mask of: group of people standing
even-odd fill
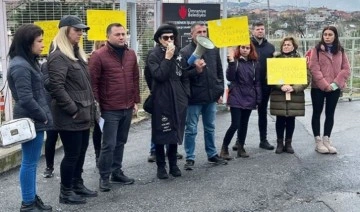
[[[22,202],[20,211],[52,211],[52,207],[43,203],[36,190],[36,170],[39,159],[44,137],[44,131],[50,132],[48,136],[51,141],[46,149],[48,154],[47,167],[43,176],[50,177],[53,171],[54,145],[59,134],[63,145],[64,157],[60,166],[60,174],[61,180],[59,202],[66,204],[85,204],[87,197],[96,197],[99,193],[86,187],[82,176],[84,160],[89,143],[90,129],[98,117],[99,111],[97,104],[101,109],[101,116],[104,120],[104,125],[102,129],[97,129],[99,135],[103,130],[102,143],[97,148],[98,165],[100,176],[99,187],[101,191],[110,191],[110,179],[112,183],[132,184],[134,179],[127,177],[122,170],[122,162],[125,144],[127,139],[133,113],[138,110],[137,105],[140,101],[139,88],[139,69],[135,52],[126,46],[126,30],[121,24],[115,23],[108,26],[106,31],[107,39],[106,45],[97,51],[93,52],[90,59],[79,44],[83,31],[91,29],[76,16],[69,15],[63,17],[59,23],[59,30],[52,42],[46,63],[41,68],[38,59],[44,47],[43,40],[44,31],[38,26],[31,24],[25,24],[16,31],[9,51],[10,63],[8,73],[9,86],[15,101],[14,110],[14,118],[28,117],[34,120],[37,134],[36,138],[22,145],[22,161],[20,171],[20,184],[22,196]]]
[[[37,133],[36,138],[22,145],[22,161],[20,171],[20,184],[22,196],[21,211],[52,211],[52,207],[43,203],[36,191],[36,169],[39,159],[45,131],[52,130],[59,134],[64,148],[64,156],[60,168],[61,180],[59,202],[66,204],[85,204],[87,197],[96,197],[98,193],[86,187],[82,175],[85,157],[89,142],[90,128],[98,118],[99,107],[104,124],[102,129],[98,128],[96,132],[102,136],[102,143],[97,145],[97,165],[100,173],[99,190],[103,192],[111,191],[111,183],[132,184],[135,180],[126,176],[122,168],[123,157],[133,113],[137,112],[140,101],[139,86],[139,69],[136,53],[126,45],[126,29],[119,23],[110,24],[106,30],[107,40],[104,46],[94,51],[89,58],[79,44],[83,31],[91,29],[77,17],[69,15],[62,18],[59,23],[59,30],[52,43],[45,67],[40,68],[37,58],[44,47],[43,40],[43,31],[40,27],[30,24],[23,25],[16,31],[9,51],[10,63],[7,78],[15,102],[14,111],[14,118],[28,117],[34,120]],[[215,144],[215,131],[216,103],[221,103],[224,90],[224,76],[218,48],[206,50],[204,54],[191,65],[187,62],[196,48],[198,36],[208,37],[206,23],[196,23],[191,26],[191,42],[180,50],[178,43],[179,36],[176,26],[172,24],[162,24],[154,34],[155,47],[150,51],[146,61],[146,68],[150,71],[152,102],[151,131],[152,141],[155,146],[158,179],[168,179],[170,174],[175,177],[182,176],[181,170],[177,165],[178,145],[184,143],[186,157],[185,170],[193,170],[195,163],[195,142],[200,114],[203,122],[205,149],[209,163],[225,165],[231,158],[228,148],[233,136],[237,130],[237,141],[234,147],[238,152],[238,157],[250,157],[244,148],[248,123],[252,110],[258,109],[259,116],[260,148],[271,150],[275,149],[267,140],[267,110],[269,97],[271,114],[276,115],[277,146],[276,153],[286,152],[294,153],[291,143],[295,125],[295,116],[304,115],[304,90],[308,85],[288,85],[268,86],[266,78],[266,59],[274,56],[275,48],[265,38],[264,24],[258,23],[253,26],[253,36],[250,44],[229,48],[226,76],[230,84],[228,103],[231,111],[231,124],[224,138],[219,156]],[[313,111],[312,124],[316,145],[316,151],[323,153],[337,153],[330,140],[333,125],[335,108],[340,94],[340,90],[344,88],[350,72],[348,60],[340,44],[336,27],[328,27],[323,30],[321,42],[311,52],[308,82],[312,76],[311,96],[313,101]],[[292,38],[285,38],[282,43],[280,57],[298,57],[296,41]],[[326,114],[324,134],[320,138],[320,118],[326,98]],[[287,92],[292,94],[291,100],[284,99]],[[166,167],[166,155],[169,163],[169,173]],[[50,104],[46,97],[47,92],[50,96]],[[53,164],[48,164],[50,173]]]
[[[231,124],[225,135],[220,155],[223,159],[232,160],[228,150],[228,146],[235,132],[237,131],[237,140],[232,150],[237,150],[237,157],[250,157],[244,148],[248,122],[252,110],[258,108],[258,122],[260,137],[260,148],[271,150],[275,148],[267,141],[267,113],[268,103],[270,98],[270,114],[276,116],[276,121],[275,125],[277,138],[277,145],[275,153],[279,154],[283,152],[293,154],[292,140],[295,127],[295,116],[305,116],[305,96],[304,91],[311,82],[311,95],[313,111],[311,122],[316,145],[315,150],[323,154],[336,154],[337,150],[332,144],[330,137],[334,122],[335,109],[340,95],[340,91],[345,88],[348,79],[350,75],[350,68],[348,59],[340,43],[337,29],[333,26],[325,27],[322,31],[320,42],[310,50],[310,60],[308,61],[307,84],[299,85],[267,85],[267,58],[288,58],[301,57],[297,51],[298,45],[294,37],[285,37],[280,44],[280,53],[275,53],[275,47],[265,39],[265,29],[263,23],[254,23],[252,31],[251,44],[228,49],[228,68],[225,76],[230,81],[228,103],[231,113]],[[320,137],[320,118],[325,104],[325,119],[323,137]]]

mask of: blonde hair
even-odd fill
[[[94,41],[93,47],[93,51],[94,51],[102,47],[106,44],[106,41]]]
[[[52,44],[53,45],[53,49],[52,52],[54,52],[57,48],[70,59],[77,62],[78,58],[76,58],[74,52],[74,48],[67,36],[69,31],[70,31],[70,26],[63,26],[65,27],[61,27],[55,37]],[[87,56],[86,54],[81,46],[79,46],[79,55],[83,61],[87,62]]]

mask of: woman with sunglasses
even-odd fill
[[[311,77],[308,71],[307,78],[307,84],[301,85],[280,85],[272,86],[272,90],[270,96],[270,114],[276,116],[276,123],[277,145],[275,153],[279,154],[285,152],[293,154],[294,152],[292,145],[292,140],[293,134],[295,127],[295,116],[305,116],[305,96],[304,91],[307,87]],[[276,55],[277,58],[289,58],[300,57],[297,51],[298,45],[293,37],[285,37],[281,42],[281,50],[280,54]],[[285,98],[290,93],[290,99]],[[285,134],[285,145],[284,142],[284,132]]]
[[[152,80],[151,87],[153,98],[152,129],[152,141],[155,145],[156,160],[157,168],[157,177],[160,179],[167,179],[169,176],[166,170],[165,153],[165,145],[168,144],[167,154],[169,163],[169,174],[175,177],[181,176],[181,172],[177,165],[177,152],[178,144],[182,143],[183,139],[189,92],[189,82],[185,72],[177,66],[177,61],[178,47],[176,41],[178,34],[177,28],[171,24],[164,24],[159,27],[154,35],[154,40],[157,44],[150,53],[147,60],[147,66],[150,71]]]
[[[230,160],[232,159],[229,154],[228,147],[236,131],[238,136],[239,144],[237,152],[237,157],[249,157],[249,155],[244,148],[247,133],[249,118],[252,110],[256,109],[258,104],[261,102],[261,88],[259,67],[258,62],[258,57],[254,46],[252,43],[249,45],[243,45],[228,49],[228,62],[229,62],[226,74],[227,80],[230,81],[229,91],[227,103],[230,107],[231,117],[231,124],[226,133],[224,138],[220,155],[223,159]]]
[[[328,26],[323,29],[322,34],[321,41],[312,49],[310,59],[310,68],[312,77],[311,90],[311,96],[313,109],[312,122],[312,129],[316,144],[316,151],[322,154],[330,153],[336,155],[337,151],[330,140],[331,132],[333,127],[335,110],[340,94],[341,90],[343,90],[350,75],[350,67],[348,59],[341,44],[340,44],[338,32],[336,28],[332,26]],[[320,137],[320,119],[324,106],[325,101],[325,119],[323,137]]]
[[[84,186],[84,181],[82,177],[83,167],[85,157],[89,142],[90,127],[93,119],[94,98],[90,82],[90,77],[87,67],[87,56],[79,43],[84,30],[89,30],[89,27],[83,24],[81,20],[76,16],[69,15],[63,17],[59,23],[59,30],[53,41],[52,46],[53,50],[48,57],[49,91],[53,99],[51,107],[53,113],[55,129],[59,131],[64,150],[64,157],[61,163],[60,168],[61,183],[59,199],[59,203],[70,204],[82,204],[86,203],[85,197],[96,197],[98,192],[90,190]]]

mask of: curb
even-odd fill
[[[22,157],[21,150],[21,145],[17,145],[9,148],[0,148],[0,174],[8,171],[12,169],[16,168],[20,166]],[[145,112],[139,111],[138,116],[133,117],[132,122],[132,124],[140,123],[141,122],[148,119],[149,117]],[[62,144],[58,139],[56,146],[56,150],[62,148]],[[45,140],[42,149],[41,156],[44,155],[44,152]]]

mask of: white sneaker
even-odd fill
[[[328,136],[323,136],[323,142],[324,146],[328,149],[330,154],[337,154],[337,150],[336,148],[332,146],[332,142],[330,140]]]
[[[319,137],[321,136],[316,136],[315,138],[316,146],[315,151],[317,151],[319,153],[323,154],[327,154],[329,153],[329,149],[324,145],[323,140]]]

